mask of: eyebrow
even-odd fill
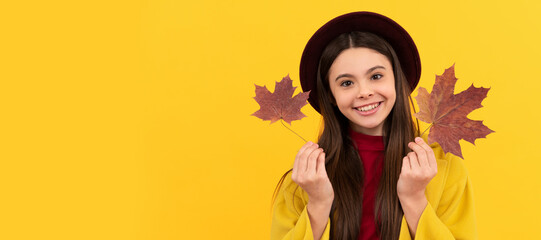
[[[375,66],[371,68],[366,71],[365,75],[370,73],[375,70],[380,68],[385,69],[386,69],[386,68],[380,65],[376,65],[378,66]],[[353,77],[353,75],[346,73],[345,74],[341,74],[336,77],[335,81],[338,81],[340,78],[345,77]]]
[[[385,70],[386,68],[380,65],[376,65],[378,66],[375,66],[367,70],[365,74],[367,74],[377,69],[381,68]]]

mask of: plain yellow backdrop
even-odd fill
[[[0,9],[0,234],[0,239],[265,239],[269,237],[271,196],[279,177],[292,165],[295,154],[303,142],[278,123],[270,125],[250,115],[260,107],[253,99],[256,84],[274,88],[274,82],[289,74],[298,87],[298,66],[304,44],[323,23],[340,14],[362,10],[375,11],[393,18],[409,31],[419,47],[423,70],[420,86],[430,89],[437,74],[456,62],[457,93],[472,84],[491,88],[483,107],[470,114],[470,118],[483,121],[496,132],[473,144],[461,142],[466,164],[474,185],[476,210],[480,239],[541,239],[541,197],[539,103],[541,83],[540,75],[541,7],[539,1],[392,1],[157,1],[4,1]],[[308,106],[302,109],[308,117],[292,123],[292,128],[308,139],[316,140],[320,121],[318,114]]]

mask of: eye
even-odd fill
[[[373,75],[372,75],[371,79],[373,80],[377,80],[382,78],[384,76],[380,74],[375,74]]]
[[[344,80],[346,81],[341,82],[340,86],[345,87],[347,87],[351,85],[352,83],[353,85],[353,82],[349,80]]]

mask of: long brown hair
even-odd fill
[[[317,144],[326,151],[326,169],[333,188],[335,196],[331,210],[331,239],[357,239],[360,230],[360,224],[362,213],[362,202],[364,171],[359,154],[349,135],[350,121],[342,114],[334,103],[334,98],[330,89],[328,75],[331,65],[341,52],[350,48],[364,47],[372,49],[386,56],[392,65],[395,80],[396,102],[391,111],[385,120],[383,128],[383,138],[385,147],[384,168],[377,191],[375,213],[380,239],[398,239],[403,215],[403,211],[397,195],[397,183],[402,164],[402,159],[408,152],[407,143],[414,140],[416,129],[412,119],[409,102],[411,101],[408,81],[404,75],[397,56],[391,45],[376,35],[365,32],[349,32],[341,35],[328,44],[320,59],[318,71],[317,84],[318,100],[323,120],[323,129]],[[276,193],[288,171],[282,178],[277,186]]]

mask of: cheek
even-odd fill
[[[345,99],[342,94],[341,96],[335,97],[334,100],[335,106],[336,104],[339,109],[342,109],[344,105],[348,104],[347,103],[346,99]]]
[[[352,101],[350,97],[347,94],[341,93],[337,95],[339,96],[334,98],[333,98],[335,102],[334,103],[335,105],[343,115],[348,109],[350,109],[352,105]]]
[[[385,89],[385,93],[388,100],[394,105],[396,101],[396,91],[394,82],[394,78],[392,82],[392,83],[388,85]]]
[[[388,97],[393,106],[394,106],[394,105],[396,101],[396,91],[395,93],[394,89],[391,91],[389,91]]]

